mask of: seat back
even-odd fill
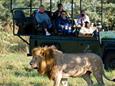
[[[19,25],[24,23],[25,21],[25,15],[23,11],[18,9],[19,10],[15,10],[13,14],[13,18],[17,26],[19,26]]]

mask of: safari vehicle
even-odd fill
[[[37,29],[38,28],[34,19],[33,16],[34,11],[42,4],[46,6],[47,5],[48,5],[46,8],[48,15],[51,16],[54,11],[55,9],[56,11],[56,5],[57,3],[61,3],[64,0],[27,0],[28,3],[26,7],[26,5],[22,6],[18,3],[21,1],[17,0],[11,0],[11,10],[13,21],[13,33],[16,37],[17,36],[23,40],[29,47],[29,51],[27,55],[31,55],[31,53],[32,49],[39,46],[43,46],[48,45],[46,46],[54,45],[59,49],[63,51],[65,53],[71,53],[88,52],[92,52],[97,54],[101,56],[103,61],[107,68],[108,67],[115,68],[115,31],[100,31],[98,37],[88,37],[70,36],[71,35],[66,36],[60,35],[56,35],[46,36],[40,33]],[[68,0],[68,2],[66,2],[64,7],[67,8],[70,13],[72,21],[73,19],[74,21],[74,17],[75,13],[74,12],[75,8],[75,4],[74,0]],[[102,27],[104,30],[103,21],[103,0],[100,0],[101,6],[100,5],[100,10],[99,15],[100,13],[100,20],[98,21],[101,21]],[[83,6],[84,0],[80,0],[79,3],[78,9],[77,10],[81,11]],[[28,40],[23,38],[26,36],[29,37],[29,41],[26,41]],[[23,1],[26,2],[25,0]],[[18,30],[17,28],[18,26]]]

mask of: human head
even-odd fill
[[[61,17],[64,18],[68,17],[67,16],[67,15],[66,11],[62,11],[61,13]]]
[[[59,11],[62,11],[63,10],[63,6],[60,2],[58,5],[57,3],[57,7]]]
[[[39,8],[39,12],[44,13],[45,9],[45,8],[42,4]]]
[[[90,27],[90,24],[87,20],[85,23],[85,27],[88,28]]]
[[[85,10],[81,10],[81,14],[80,12],[81,17],[84,17],[85,15]]]

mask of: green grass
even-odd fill
[[[12,53],[5,55],[1,55],[0,58],[0,86],[52,86],[53,82],[49,80],[46,76],[40,76],[37,72],[36,70],[32,70],[29,64],[29,62],[31,59],[31,58],[26,56],[26,54],[19,53],[11,54]],[[70,78],[69,81],[69,86],[87,86],[85,81],[81,78],[77,77],[79,78]],[[106,75],[111,78],[113,78],[114,77],[115,79],[115,71],[110,71],[112,72],[106,72]],[[108,81],[104,79],[104,81],[106,85],[107,86],[115,86],[115,83]],[[94,86],[98,86],[94,77],[93,76]]]

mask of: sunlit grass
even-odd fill
[[[31,58],[26,56],[26,54],[18,53],[14,53],[16,54],[12,54],[2,55],[0,57],[0,86],[52,86],[53,82],[49,80],[46,76],[40,76],[37,72],[36,70],[32,70],[29,65],[29,62]],[[85,81],[81,78],[77,77],[79,78],[70,78],[69,81],[69,86],[87,86]],[[115,71],[109,71],[111,72],[106,72],[106,75],[111,78],[115,78]],[[113,83],[104,79],[104,81],[106,85],[107,86],[115,86],[115,83]],[[94,86],[98,86],[94,77],[93,76]]]

